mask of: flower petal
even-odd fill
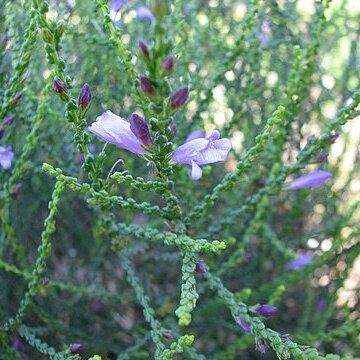
[[[193,132],[186,138],[185,143],[186,143],[195,139],[200,138],[204,138],[204,131],[200,129],[198,129]]]
[[[199,138],[190,141],[182,145],[174,151],[172,158],[174,162],[186,164],[191,164],[192,160],[195,160],[199,153],[205,149],[206,149],[209,144],[209,141],[203,138]]]
[[[220,132],[217,130],[213,130],[210,136],[207,137],[207,139],[212,140],[216,140],[220,139]]]
[[[11,166],[11,162],[14,156],[14,154],[11,146],[7,147],[4,147],[0,146],[0,164],[2,168],[6,170],[10,168]]]
[[[203,165],[226,160],[229,152],[231,149],[231,144],[230,140],[226,139],[216,140],[211,142],[209,146],[205,149],[197,153],[192,159],[199,165]]]
[[[107,111],[97,118],[95,123],[94,123],[87,129],[102,139],[115,145],[137,154],[142,154],[147,153],[142,147],[140,142],[130,129],[130,125],[128,121],[114,114],[110,111]]]
[[[325,182],[330,179],[333,175],[329,172],[321,170],[317,170],[319,171],[314,171],[310,173],[303,175],[289,183],[289,185],[290,189],[295,190],[307,188],[316,188],[320,186]]]
[[[193,180],[197,180],[201,178],[202,174],[202,169],[193,161],[191,162],[192,168],[192,178]]]

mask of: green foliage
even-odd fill
[[[119,13],[112,12],[110,1],[0,1],[0,28],[3,38],[0,47],[0,121],[0,158],[4,148],[11,145],[15,153],[10,170],[0,167],[0,277],[2,292],[0,299],[0,359],[215,359],[261,359],[265,350],[269,359],[355,359],[359,354],[359,170],[360,147],[359,126],[360,103],[358,42],[360,36],[359,7],[348,1],[277,1],[273,0],[147,1],[155,17],[152,21],[140,21],[135,10],[142,3],[129,0]],[[147,122],[153,143],[139,156],[98,139],[86,129],[101,113],[109,109],[123,118],[131,118],[131,112],[141,113]],[[172,154],[195,128],[205,130],[220,129],[223,138],[231,139],[233,147],[226,163],[205,165],[201,180],[192,181],[187,165],[174,163]],[[290,180],[318,168],[332,172],[334,178],[317,189],[291,190]],[[172,97],[184,85],[190,89],[189,102],[176,108]],[[269,319],[255,312],[256,304],[272,304],[279,310]],[[303,254],[313,257],[311,263],[294,270],[288,263]],[[82,105],[79,96],[85,82],[92,91],[91,107]],[[147,76],[154,91],[150,94],[142,90],[140,76]],[[176,59],[173,71],[164,69],[162,63],[170,54]],[[137,45],[140,38],[147,43],[148,55]],[[84,344],[76,355],[71,344]],[[60,89],[54,89],[54,79],[60,83]]]

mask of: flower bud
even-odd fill
[[[171,340],[175,339],[174,338],[172,332],[169,330],[163,330],[163,335],[166,339]]]
[[[151,81],[151,80],[144,76],[141,76],[140,79],[140,86],[143,92],[149,95],[152,95],[154,92],[154,87]]]
[[[318,162],[322,162],[326,160],[327,160],[327,159],[329,155],[328,153],[323,152],[319,154],[316,157],[316,161]]]
[[[171,107],[174,109],[176,109],[184,105],[188,99],[189,93],[188,87],[185,86],[178,89],[172,97],[171,100]]]
[[[5,117],[3,121],[3,125],[6,126],[8,126],[12,124],[15,120],[15,116],[13,115],[9,115]]]
[[[153,142],[150,133],[149,128],[144,118],[139,115],[133,112],[132,117],[130,123],[130,129],[133,133],[141,142],[144,146],[149,147],[153,145]]]
[[[62,94],[66,93],[67,89],[65,83],[59,80],[58,77],[55,76],[54,80],[53,81],[53,88],[54,92],[59,93],[57,94]]]
[[[169,73],[173,71],[175,63],[175,60],[173,56],[171,55],[169,55],[162,63],[162,67],[163,71]]]
[[[277,311],[277,307],[267,304],[262,304],[264,305],[260,305],[255,308],[254,311],[258,316],[262,316],[263,317],[268,318],[275,314]]]
[[[53,37],[52,33],[47,29],[45,28],[41,30],[41,35],[44,42],[48,43],[52,43],[53,41]]]
[[[83,110],[87,110],[89,108],[92,98],[92,93],[88,84],[86,83],[85,83],[82,88],[80,93],[79,96],[78,102],[80,106]]]
[[[251,331],[250,324],[249,324],[241,317],[239,317],[237,321],[238,325],[241,327],[245,334],[251,335]]]
[[[84,345],[77,343],[75,343],[71,345],[70,349],[70,353],[73,354],[78,354],[81,350],[83,346]]]
[[[206,267],[203,261],[198,261],[196,264],[196,272],[200,274],[203,274],[207,272]]]
[[[0,129],[0,140],[4,137],[5,133],[5,129]]]
[[[141,39],[140,39],[138,44],[139,46],[139,48],[142,54],[146,59],[150,59],[150,55],[148,47],[145,41]]]
[[[256,350],[263,354],[267,353],[268,349],[268,348],[264,341],[263,340],[259,340],[256,344]]]
[[[333,143],[331,144],[335,143],[336,139],[339,137],[339,133],[336,131],[330,135],[330,143]]]
[[[173,137],[176,135],[177,131],[177,125],[174,123],[170,125],[169,130],[169,134],[172,138]]]
[[[159,20],[161,20],[164,16],[168,15],[170,11],[170,7],[169,2],[168,0],[151,0],[151,10],[155,17]]]

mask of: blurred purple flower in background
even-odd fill
[[[321,299],[317,301],[316,306],[316,311],[319,312],[324,312],[326,310],[327,304],[326,300],[325,299]]]
[[[263,340],[259,340],[256,344],[256,350],[263,354],[267,353],[268,349],[267,345],[265,344]]]
[[[119,147],[127,150],[132,152],[136,154],[144,154],[148,152],[143,148],[141,142],[138,138],[132,131],[130,127],[130,123],[125,119],[118,116],[108,110],[98,117],[94,123],[87,129],[94,134],[102,139]]]
[[[290,189],[293,190],[303,189],[308,188],[316,188],[320,186],[332,177],[333,175],[329,172],[321,170],[317,170],[299,177],[292,181],[288,184]]]
[[[11,166],[11,162],[14,156],[14,154],[11,146],[7,147],[4,147],[0,146],[0,164],[2,167],[2,168],[6,170],[10,168]]]
[[[112,0],[111,3],[111,10],[113,10],[115,12],[119,12],[123,7],[126,3],[126,0]]]
[[[154,20],[154,16],[149,7],[144,5],[140,5],[136,10],[136,15],[139,19],[144,21],[148,21],[152,22]]]
[[[261,27],[261,31],[257,33],[256,37],[261,41],[261,45],[264,46],[265,46],[268,44],[269,40],[269,38],[267,34],[271,31],[271,27],[269,22],[266,20],[265,19],[262,23]]]
[[[226,138],[220,140],[220,133],[215,129],[210,136],[206,138],[203,137],[203,133],[201,133],[197,129],[195,136],[194,133],[189,136],[191,140],[182,145],[174,151],[172,158],[173,162],[191,165],[192,167],[192,179],[196,180],[202,177],[202,170],[199,166],[221,161],[225,161],[232,146],[230,140]]]
[[[311,264],[312,260],[312,259],[309,255],[305,254],[301,254],[303,255],[300,255],[296,258],[292,260],[288,263],[287,268],[291,270],[304,268],[310,264]]]

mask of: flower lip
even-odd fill
[[[130,124],[127,120],[116,115],[108,110],[101,115],[97,117],[96,121],[92,123],[88,130],[102,139],[119,147],[127,150],[132,152],[136,154],[146,154],[146,151],[139,140],[131,130],[130,128]]]

